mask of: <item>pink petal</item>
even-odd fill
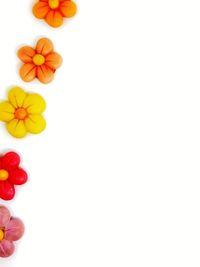
[[[4,238],[4,240],[0,242],[0,257],[6,258],[7,257],[11,256],[14,252],[15,248],[13,242],[8,240],[5,240]]]
[[[16,241],[18,240],[23,236],[24,232],[24,226],[23,222],[19,219],[18,218],[14,218],[12,217],[10,221],[5,228],[5,239],[11,241]]]
[[[0,228],[4,227],[9,223],[11,215],[10,214],[9,210],[4,206],[0,206]]]

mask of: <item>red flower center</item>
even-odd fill
[[[22,108],[18,108],[15,112],[15,118],[19,120],[23,120],[27,117],[28,113],[27,113],[26,109]]]
[[[8,179],[9,174],[8,171],[7,171],[4,169],[0,169],[0,181],[4,181]]]

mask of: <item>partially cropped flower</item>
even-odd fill
[[[46,126],[46,122],[42,115],[41,115],[46,108],[46,104],[44,99],[40,95],[36,94],[31,94],[24,91],[21,88],[15,87],[9,91],[8,96],[8,100],[0,103],[0,120],[6,123],[6,127],[9,133],[13,136],[17,138],[22,138],[26,136],[28,132],[33,134],[37,134],[43,131]]]
[[[20,48],[18,52],[18,56],[22,61],[24,63],[20,69],[20,77],[26,82],[30,82],[36,78],[41,82],[44,83],[48,83],[52,81],[53,80],[56,69],[60,67],[62,63],[62,58],[58,53],[54,52],[54,49],[53,44],[50,39],[45,38],[41,38],[37,43],[35,48],[33,48],[29,46],[27,46]]]
[[[9,152],[4,155],[0,157],[0,197],[4,200],[10,200],[14,198],[15,194],[15,186],[18,185],[22,185],[26,183],[28,178],[26,171],[19,166],[20,164],[20,157],[17,153],[13,152]]]
[[[34,5],[33,10],[33,15],[39,19],[44,19],[50,26],[55,27],[60,27],[63,23],[63,18],[69,18],[73,17],[76,13],[77,9],[76,5],[73,1],[69,0],[40,0]]]
[[[1,257],[5,258],[10,256],[14,253],[15,249],[14,241],[18,240],[23,236],[25,227],[23,223],[20,219],[12,217],[8,209],[4,206],[0,206],[0,257]]]

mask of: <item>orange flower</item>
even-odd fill
[[[39,19],[44,19],[50,26],[55,27],[60,27],[63,23],[63,18],[69,18],[73,17],[76,13],[77,8],[75,3],[73,1],[69,0],[39,0],[39,2],[34,5],[33,8],[33,15]]]
[[[48,39],[46,38],[42,38],[37,42],[35,50],[31,47],[27,46],[21,48],[18,52],[18,56],[24,63],[20,69],[20,76],[24,82],[29,82],[37,78],[43,83],[48,83],[52,81],[54,76],[54,71],[55,73],[56,69],[60,67],[62,63],[62,58],[58,53],[54,52],[53,51],[53,46],[52,42]]]

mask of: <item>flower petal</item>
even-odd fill
[[[43,131],[46,127],[46,122],[44,118],[40,115],[30,115],[28,119],[25,120],[25,124],[27,131],[31,132],[29,133],[37,134]]]
[[[15,194],[15,189],[13,184],[12,184],[7,180],[5,181],[0,181],[0,198],[2,198],[4,200],[10,200],[14,198]]]
[[[18,240],[23,236],[25,229],[23,222],[19,219],[18,218],[14,218],[12,217],[10,221],[5,228],[5,239],[11,241],[16,241]]]
[[[9,123],[8,122],[6,126],[9,133],[13,136],[17,138],[21,138],[25,137],[27,133],[24,123],[24,121],[15,119],[11,120]]]
[[[6,240],[5,239],[1,241],[0,244],[0,257],[5,258],[11,256],[13,254],[15,249],[14,245],[12,241]]]
[[[60,10],[63,16],[67,18],[71,18],[72,17],[76,14],[77,10],[77,8],[76,4],[72,1],[66,0],[67,1],[63,1],[60,6]]]
[[[22,89],[18,87],[15,87],[13,88],[9,91],[8,96],[10,102],[15,108],[22,107],[24,101],[27,95]]]
[[[21,67],[19,72],[20,76],[21,77],[23,81],[27,82],[31,82],[36,76],[36,66],[32,63],[27,63],[23,65],[21,66],[23,67]]]
[[[0,119],[1,121],[8,122],[14,118],[14,113],[15,111],[14,107],[7,101],[3,101],[5,102],[1,102],[0,105]]]
[[[17,185],[21,185],[26,183],[28,179],[28,176],[26,172],[22,169],[20,168],[16,168],[18,169],[15,169],[9,172],[9,181],[13,184]]]
[[[25,63],[32,63],[32,59],[36,53],[35,54],[35,50],[32,47],[26,46],[23,47],[18,50],[18,55],[19,59],[20,59]]]
[[[37,3],[33,6],[33,10],[32,10],[35,17],[38,17],[36,18],[41,19],[45,18],[45,17],[49,11],[50,9],[49,5],[48,5],[47,1],[45,1],[47,2],[41,1]]]
[[[9,223],[11,215],[10,214],[9,210],[4,206],[0,206],[0,228],[3,228],[4,227]]]
[[[45,63],[46,66],[50,67],[50,68],[55,70],[56,69],[60,67],[62,63],[62,58],[58,53],[52,52],[54,53],[49,53],[51,54],[47,55]]]
[[[51,82],[53,80],[54,76],[54,70],[53,70],[47,66],[43,65],[41,67],[40,65],[37,69],[37,76],[40,81],[41,82],[46,84],[47,83]]]
[[[23,107],[26,108],[29,114],[38,114],[42,113],[45,109],[46,107],[46,103],[43,97],[38,94],[29,94],[26,98],[24,102],[24,103]]]
[[[53,49],[53,44],[50,39],[46,38],[44,38],[40,39],[37,43],[36,48],[37,53],[42,55],[45,56],[52,52],[54,48]]]
[[[63,17],[59,11],[51,10],[51,12],[50,10],[45,18],[46,22],[52,27],[56,27],[54,28],[60,27],[63,23]]]
[[[6,168],[4,169],[11,171],[9,170],[13,170],[19,167],[20,161],[20,157],[17,153],[13,152],[9,152],[5,154],[2,158],[2,168]]]

